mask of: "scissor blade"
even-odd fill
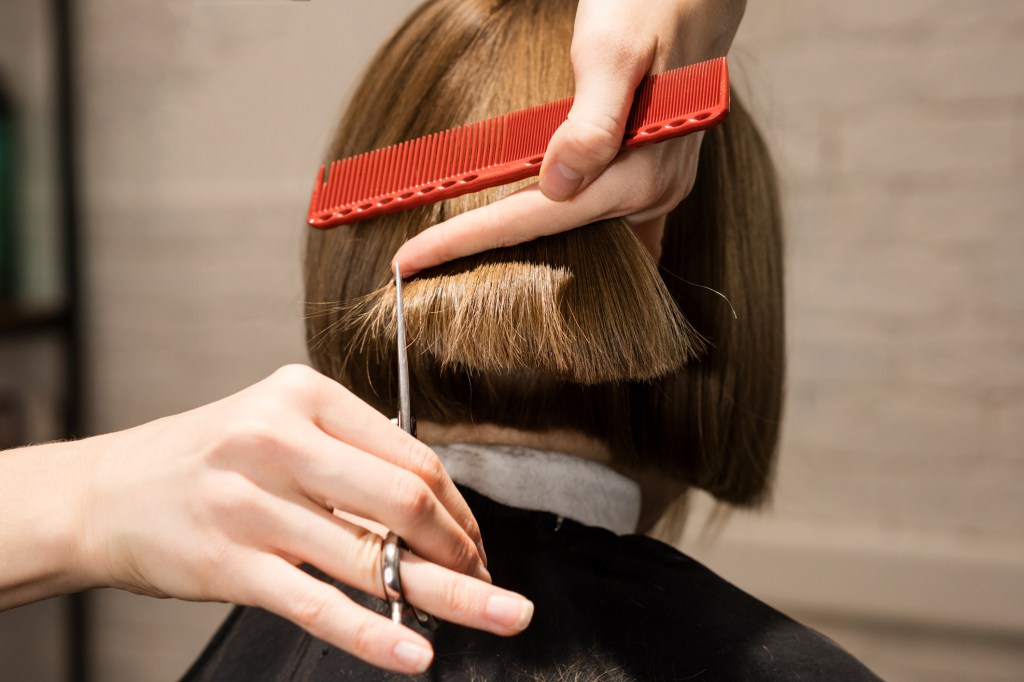
[[[399,265],[394,263],[396,295],[398,380],[399,396],[398,425],[408,433],[412,434],[413,424],[410,391],[410,386],[406,339],[406,332],[402,293],[402,278]]]

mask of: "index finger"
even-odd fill
[[[462,257],[485,251],[514,245],[614,216],[613,203],[593,192],[584,192],[568,201],[561,202],[551,200],[541,192],[538,184],[532,184],[495,202],[453,217],[418,234],[401,246],[393,259],[401,265],[402,272],[410,276],[424,269]]]

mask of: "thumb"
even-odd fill
[[[650,57],[628,50],[618,50],[607,45],[596,46],[592,49],[578,49],[578,34],[573,46],[573,63],[576,76],[576,96],[568,117],[552,136],[540,171],[540,189],[550,200],[563,201],[578,193],[597,177],[617,155],[621,147],[635,89],[650,65]]]

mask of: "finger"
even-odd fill
[[[607,197],[603,198],[589,192],[577,196],[572,201],[556,202],[544,195],[536,183],[483,207],[461,214],[421,232],[401,246],[394,259],[409,276],[424,269],[465,256],[497,248],[511,246],[543,236],[560,232],[607,217],[612,217],[614,210],[609,210]]]
[[[552,136],[540,171],[540,189],[552,201],[564,201],[581,191],[600,174],[620,151],[635,89],[650,67],[654,56],[654,45],[646,45],[634,36],[609,31],[609,12],[616,13],[619,2],[609,3],[588,3],[581,6],[577,14],[571,51],[576,87],[575,98],[567,119]]]
[[[438,563],[485,580],[490,579],[477,545],[420,477],[404,469],[318,432],[309,435],[309,440],[300,446],[304,451],[320,453],[293,475],[302,491],[327,508],[343,510],[383,524],[397,533],[418,553]]]
[[[475,545],[482,561],[486,564],[486,554],[478,524],[467,504],[435,453],[428,447],[390,422],[390,420],[339,384],[316,372],[312,409],[314,418],[321,430],[337,441],[375,456],[384,461],[406,470],[418,477],[427,485],[450,515],[459,524]]]
[[[486,250],[510,246],[605,219],[627,216],[635,223],[648,221],[668,213],[688,192],[695,174],[700,138],[696,135],[622,153],[592,185],[569,201],[555,202],[545,196],[535,183],[486,206],[461,214],[421,232],[401,246],[394,258],[410,276],[428,267]]]
[[[534,604],[520,595],[440,566],[410,552],[403,550],[400,562],[400,576],[404,594],[410,603],[444,620],[505,636],[514,635],[526,628],[532,617]],[[380,598],[384,598],[380,566],[382,541],[380,536],[315,508],[307,510],[297,505],[283,505],[275,516],[279,524],[273,532],[274,540],[281,545],[279,549],[317,567],[345,584]]]
[[[265,554],[257,554],[249,561],[247,574],[249,579],[240,602],[269,610],[291,621],[311,634],[375,666],[404,673],[421,673],[430,665],[433,655],[429,642],[418,634],[356,604],[334,587],[310,576],[281,558]]]
[[[531,622],[534,611],[533,603],[521,595],[446,569],[407,552],[403,552],[400,566],[402,585],[406,597],[410,603],[444,620],[506,636],[514,635],[524,630]]]

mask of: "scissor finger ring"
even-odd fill
[[[400,575],[400,538],[393,532],[389,532],[387,536],[383,541],[381,552],[381,573],[385,596],[392,621],[397,624],[401,624],[404,605],[404,596],[402,589]]]

